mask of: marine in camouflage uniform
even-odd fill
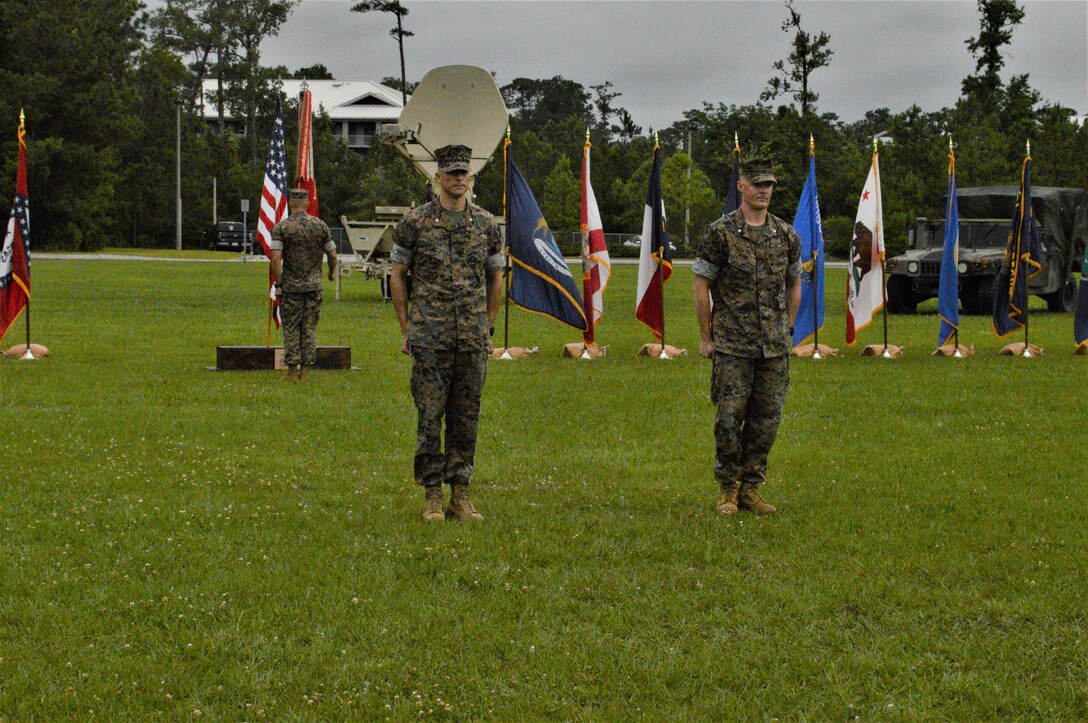
[[[280,309],[284,339],[284,363],[289,369],[286,380],[305,379],[309,368],[313,367],[316,361],[316,334],[323,295],[321,267],[323,256],[328,255],[329,279],[333,280],[336,261],[335,246],[329,228],[322,220],[307,213],[308,193],[305,189],[292,189],[289,193],[290,216],[282,221],[273,229],[271,243],[273,274],[281,304]]]
[[[418,412],[417,441],[414,460],[414,478],[426,491],[425,520],[439,520],[446,516],[461,520],[482,519],[468,500],[467,491],[472,475],[482,392],[486,375],[491,332],[501,293],[501,275],[504,264],[501,234],[494,216],[466,200],[470,150],[463,146],[447,146],[437,150],[439,197],[410,211],[396,227],[391,257],[393,301],[403,332],[402,351],[414,358],[411,389]],[[441,484],[451,484],[451,505],[443,517]],[[406,289],[408,272],[413,283],[410,309]],[[443,420],[445,424],[445,449],[441,448]]]
[[[752,161],[745,165],[739,186],[743,198],[740,208],[709,225],[694,260],[696,313],[700,324],[702,355],[712,357],[711,398],[716,407],[714,476],[721,488],[717,511],[729,515],[742,508],[765,514],[776,512],[756,491],[766,477],[767,459],[777,433],[789,384],[789,356],[793,322],[800,299],[800,239],[791,225],[766,211],[776,181],[769,161]]]

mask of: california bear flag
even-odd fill
[[[883,272],[884,248],[878,153],[874,150],[870,170],[859,203],[851,245],[848,273],[846,343],[851,346],[855,341],[857,332],[867,327],[872,321],[875,314],[883,308]]]

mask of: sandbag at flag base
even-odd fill
[[[512,265],[509,298],[521,308],[546,315],[585,332],[586,323],[581,294],[527,183],[508,152],[507,159],[507,243]]]
[[[646,325],[660,342],[664,331],[663,284],[672,275],[671,246],[666,226],[666,217],[660,179],[661,163],[659,149],[655,147],[643,221],[636,303],[636,318]]]

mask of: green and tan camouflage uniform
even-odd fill
[[[765,480],[768,456],[778,431],[789,383],[789,352],[792,345],[788,299],[789,287],[801,274],[800,241],[792,225],[767,212],[765,224],[755,227],[747,223],[741,207],[711,224],[704,235],[693,265],[693,273],[708,280],[712,305],[713,366],[711,380],[711,400],[716,406],[714,476],[724,490],[740,484],[753,490]],[[764,173],[750,173],[753,179],[774,181],[769,169]]]
[[[293,214],[276,225],[272,232],[271,249],[282,253],[282,270],[278,284],[281,295],[280,309],[284,339],[284,364],[290,367],[312,368],[316,361],[316,335],[323,295],[322,262],[326,253],[331,254],[330,258],[335,259],[335,246],[328,226],[320,219],[301,211]],[[294,189],[290,193],[295,195],[299,189]]]
[[[504,267],[501,233],[493,214],[468,202],[462,212],[447,211],[437,198],[410,211],[396,227],[391,260],[406,267],[411,276],[411,298],[407,316],[406,341],[414,361],[410,386],[418,412],[417,441],[414,459],[414,476],[417,483],[432,489],[444,484],[468,486],[472,477],[481,399],[486,373],[491,329],[488,310],[488,274]],[[451,145],[436,152],[440,170],[467,170],[469,148]],[[442,446],[443,419],[445,423],[445,450]]]

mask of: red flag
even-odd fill
[[[30,295],[29,248],[29,222],[25,132],[24,121],[21,112],[18,133],[19,150],[16,188],[0,258],[0,341],[4,337],[28,304]]]
[[[583,335],[586,346],[595,344],[595,325],[603,315],[603,294],[610,277],[610,262],[604,235],[602,222],[590,180],[590,144],[587,131],[587,139],[584,144],[581,195],[581,225],[583,249],[583,299],[587,328]]]
[[[318,198],[314,173],[313,162],[312,115],[312,95],[304,81],[299,111],[299,153],[295,188],[305,188],[309,194],[309,205],[307,211],[310,216],[319,217]]]

